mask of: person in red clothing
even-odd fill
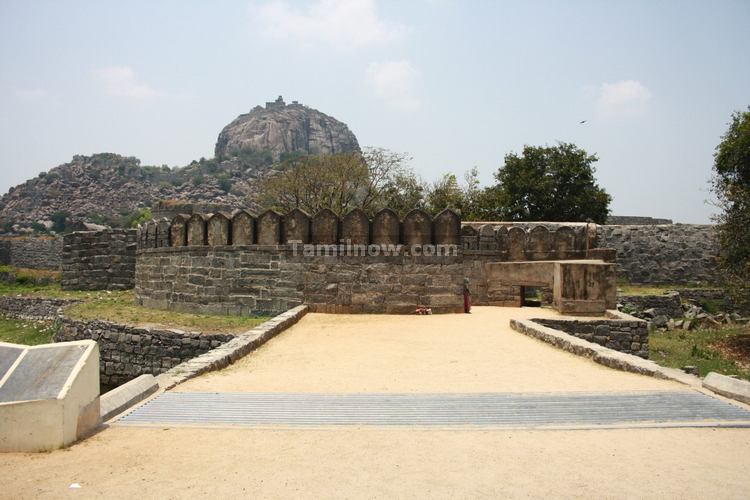
[[[464,286],[463,290],[464,298],[464,313],[470,313],[471,309],[471,294],[469,288],[469,278],[465,276],[464,281]]]

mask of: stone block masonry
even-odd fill
[[[12,265],[18,268],[53,270],[59,270],[61,265],[61,259],[63,244],[63,237],[52,237],[46,236],[44,237],[13,237],[0,239],[0,264]]]
[[[670,292],[662,295],[619,295],[618,300],[619,304],[634,311],[644,311],[650,309],[654,309],[654,316],[662,315],[671,318],[680,318],[684,315],[681,305],[681,294],[676,292]]]
[[[54,337],[54,341],[58,342],[89,339],[97,342],[100,350],[100,383],[105,386],[117,386],[144,374],[161,374],[182,363],[207,352],[233,339],[235,335],[227,334],[205,334],[176,330],[143,328],[101,321],[82,321],[62,318],[61,327]]]
[[[63,299],[36,297],[28,297],[0,296],[0,314],[10,318],[29,320],[55,320],[62,316],[62,310],[64,307],[78,302],[77,300],[71,299]]]
[[[300,254],[294,255],[294,247],[283,245],[255,245],[251,247],[222,246],[214,247],[177,247],[139,250],[135,290],[137,302],[142,305],[166,309],[217,314],[256,315],[277,314],[304,303],[313,311],[347,313],[413,313],[417,306],[431,307],[434,312],[462,312],[463,267],[460,256],[412,256],[404,254],[360,257],[337,255],[306,257]]]
[[[599,246],[617,249],[618,275],[634,284],[648,284],[653,283],[672,284],[717,283],[716,259],[719,253],[719,248],[714,225],[705,225],[676,224],[674,225],[604,225],[597,228]]]
[[[65,235],[63,245],[61,287],[66,290],[119,290],[133,288],[135,274],[136,230],[124,229],[108,229],[102,231],[76,232]]]
[[[649,339],[648,322],[620,313],[611,313],[614,317],[610,319],[598,319],[586,320],[557,318],[553,319],[532,319],[533,322],[564,332],[587,341],[592,342],[616,351],[635,355],[645,359],[649,359],[648,337]]]

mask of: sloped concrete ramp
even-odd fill
[[[297,394],[261,393],[164,393],[116,422],[121,425],[266,426],[270,425],[293,426],[473,426],[511,428],[528,428],[657,424],[656,427],[691,424],[713,426],[750,426],[750,411],[698,392],[652,392],[599,393],[540,393],[416,394]]]

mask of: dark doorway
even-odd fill
[[[542,303],[542,294],[541,289],[537,287],[527,286],[520,286],[520,299],[521,307],[541,307]]]

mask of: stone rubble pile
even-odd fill
[[[670,318],[662,314],[658,314],[657,310],[653,308],[630,312],[635,316],[650,321],[652,327],[658,329],[664,329],[671,330],[678,329],[689,330],[719,328],[723,326],[740,325],[746,325],[750,326],[750,318],[741,315],[735,312],[731,313],[723,312],[712,314],[703,309],[700,305],[691,301],[686,301],[681,304],[683,313],[681,318]]]

